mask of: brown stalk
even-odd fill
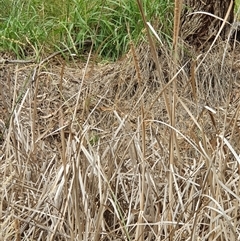
[[[60,101],[59,114],[59,125],[61,129],[60,132],[62,152],[61,154],[62,158],[62,162],[64,170],[64,175],[65,185],[64,183],[65,189],[65,194],[67,197],[67,181],[66,166],[67,162],[66,157],[66,147],[65,132],[63,127],[64,125],[64,116],[62,106],[63,108],[63,104]],[[59,87],[60,93],[60,99],[64,98],[63,97],[63,80],[65,65],[65,63],[63,63],[61,68],[60,77],[60,89]]]
[[[147,24],[147,22],[142,5],[141,1],[139,0],[137,0],[138,5],[141,15],[143,21],[147,34],[147,38],[149,42],[151,53],[154,61],[156,65],[157,72],[159,80],[161,80],[162,72],[161,66],[158,60],[157,51],[156,46],[150,33],[149,28]],[[163,90],[162,93],[164,97],[165,104],[168,115],[170,116],[170,107],[168,99],[166,94],[162,87],[162,83],[160,81],[160,86],[162,89]]]
[[[173,175],[172,170],[174,170],[175,163],[174,162],[174,154],[177,148],[177,144],[176,133],[172,128],[170,134],[169,153],[170,153],[169,160],[169,215],[169,221],[174,221],[172,215],[173,210],[172,203],[174,196],[173,185],[174,187],[173,180]],[[173,76],[175,76],[177,72],[178,58],[178,43],[180,24],[180,20],[182,5],[182,0],[175,0],[174,17],[174,22],[173,43]],[[173,128],[175,128],[176,123],[175,122],[175,116],[176,104],[177,88],[176,84],[177,80],[177,77],[175,77],[172,83],[173,91],[172,96],[172,100],[170,118],[170,123]],[[172,231],[174,227],[170,225],[170,229],[169,231],[170,235],[169,239],[172,241],[174,236],[174,232],[172,232]]]

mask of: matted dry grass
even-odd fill
[[[0,240],[132,240],[240,240],[240,208],[239,179],[240,151],[238,122],[239,118],[239,74],[238,51],[233,51],[224,43],[219,43],[207,54],[195,54],[183,48],[177,67],[177,91],[175,112],[176,124],[174,131],[176,137],[174,147],[174,165],[169,164],[170,136],[172,128],[170,124],[170,112],[172,96],[173,62],[171,54],[167,48],[159,47],[158,55],[161,73],[157,72],[148,45],[143,44],[120,61],[103,65],[96,65],[90,62],[84,64],[76,62],[67,63],[60,58],[56,57],[40,65],[32,64],[2,64],[0,86],[1,93],[0,112],[1,120],[0,159],[1,163],[0,176],[1,181],[0,212]]]

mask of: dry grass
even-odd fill
[[[215,44],[208,54],[196,54],[185,47],[181,48],[177,62],[172,57],[171,51],[164,47],[158,47],[158,68],[151,57],[150,48],[144,43],[136,49],[133,45],[132,50],[123,60],[107,65],[95,65],[90,61],[85,64],[74,62],[68,64],[60,58],[55,57],[39,66],[32,64],[2,64],[0,86],[1,93],[0,112],[1,120],[0,155],[1,167],[0,240],[133,240],[238,240],[240,236],[239,152],[239,74],[238,51],[229,49],[226,43]],[[169,111],[173,91],[172,82],[176,78],[175,108]],[[175,125],[171,125],[172,110],[174,111]],[[172,68],[174,60],[176,65],[176,74],[174,77]],[[173,145],[169,140],[173,132],[175,136]],[[170,166],[170,153],[173,159]]]

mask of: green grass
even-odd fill
[[[20,0],[14,1],[13,4],[8,0],[3,0],[0,12],[0,37],[1,35],[0,48],[1,51],[12,51],[22,58],[33,53],[39,54],[56,50],[68,48],[76,54],[81,54],[86,47],[85,42],[86,40],[93,43],[94,51],[104,58],[116,59],[128,50],[130,38],[128,32],[128,26],[133,40],[136,43],[140,38],[144,37],[143,25],[136,1],[124,0],[103,0],[99,1],[91,0],[75,0],[71,2],[64,0],[57,1],[47,0],[43,1],[37,0],[30,0],[26,1]],[[144,0],[143,3],[147,18],[154,26],[160,32],[164,33],[163,36],[171,36],[172,26],[173,1],[155,0],[151,2]]]
[[[235,8],[236,18],[238,22],[240,18],[239,19],[239,14],[240,8],[239,10],[240,4],[240,0],[236,0],[235,3]]]
[[[240,2],[240,0],[235,0],[236,7],[237,6],[239,6]]]

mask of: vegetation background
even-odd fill
[[[240,239],[240,195],[239,191],[240,158],[239,99],[240,95],[239,44],[235,39],[219,40],[205,51],[199,52],[179,38],[175,56],[171,47],[174,35],[173,24],[177,17],[173,1],[156,0],[130,1],[124,0],[79,1],[23,0],[12,1],[2,0],[0,12],[0,164],[0,240],[92,240],[96,241],[145,240],[152,241],[159,240],[201,240],[220,241]],[[146,28],[147,21],[152,25]]]
[[[90,45],[92,41],[94,44],[94,49],[99,52],[99,55],[113,60],[116,59],[129,49],[129,41],[128,30],[134,41],[138,41],[143,35],[143,24],[137,3],[136,1],[120,0],[113,1],[105,0],[96,1],[92,0],[86,1],[82,0],[66,1],[68,0],[52,1],[26,1],[19,0],[15,1],[2,1],[1,18],[1,49],[13,52],[22,57],[28,55],[30,51],[39,56],[45,52],[50,53],[55,50],[62,50],[68,48],[71,53],[77,54]],[[154,26],[170,38],[173,21],[173,1],[145,1],[143,3],[145,13],[148,17],[148,21],[152,19]]]

